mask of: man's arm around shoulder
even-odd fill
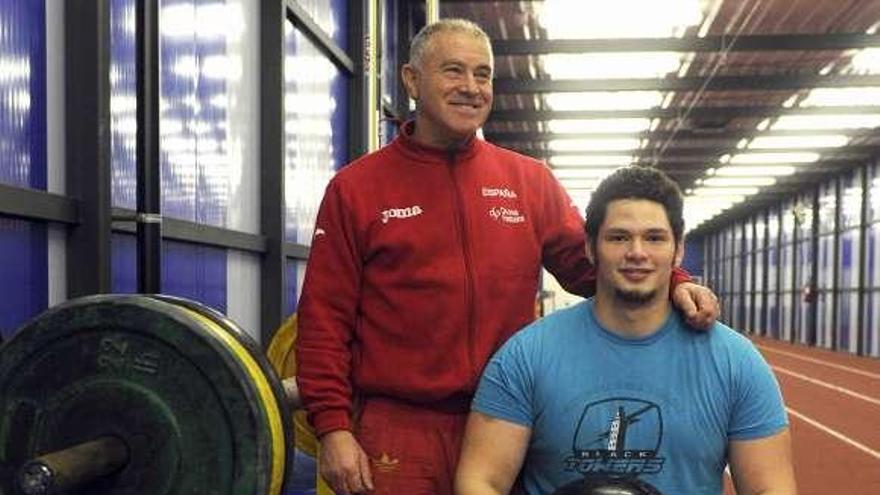
[[[455,490],[456,495],[500,495],[509,493],[523,463],[532,429],[525,426],[474,411],[469,416],[462,447],[462,452],[456,473]]]
[[[734,440],[729,443],[729,460],[731,472],[736,489],[737,495],[793,495],[797,493],[793,466],[792,461],[790,432],[787,427],[773,435],[755,440]]]

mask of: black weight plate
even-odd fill
[[[0,357],[0,463],[5,469],[44,453],[51,452],[104,435],[117,435],[130,447],[130,462],[122,471],[76,492],[84,494],[279,494],[284,461],[277,456],[285,441],[278,411],[267,411],[267,404],[276,403],[266,380],[256,380],[258,366],[241,346],[207,319],[192,318],[192,313],[174,305],[139,296],[94,296],[69,302],[49,310],[25,326],[3,348]],[[3,494],[12,494],[8,480],[1,480]]]
[[[572,482],[556,490],[553,495],[662,495],[655,487],[635,477],[629,476],[601,475],[596,475]]]

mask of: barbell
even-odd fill
[[[287,453],[298,431],[305,441],[311,435],[301,415],[293,422],[290,413],[300,405],[294,378],[280,380],[272,364],[284,375],[295,370],[291,354],[296,327],[283,326],[269,348],[271,363],[248,334],[221,313],[193,301],[161,295],[101,295],[76,299],[50,309],[24,325],[0,350],[0,495],[105,494],[180,494],[279,495],[293,469],[293,456]],[[655,488],[634,478],[612,477],[581,479],[556,491],[554,495],[658,495]],[[301,446],[316,451],[314,439]]]
[[[294,379],[280,380],[254,340],[222,314],[192,301],[164,296],[100,295],[73,300],[50,309],[26,324],[0,350],[0,495],[97,494],[280,494],[293,467],[293,458],[286,450],[294,441],[289,412],[298,402]]]

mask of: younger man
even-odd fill
[[[729,463],[738,494],[795,494],[788,424],[779,388],[766,362],[746,338],[718,322],[710,332],[689,332],[667,298],[671,270],[680,263],[683,253],[682,196],[676,184],[656,169],[632,167],[613,173],[596,189],[586,213],[587,252],[598,273],[595,297],[536,322],[512,337],[489,362],[476,394],[466,430],[455,490],[462,495],[515,493],[548,494],[579,479],[585,484],[628,485],[667,494],[721,494],[724,467]]]

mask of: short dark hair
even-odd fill
[[[619,169],[604,179],[593,193],[585,213],[585,230],[594,248],[599,230],[606,216],[607,205],[614,200],[627,199],[641,199],[653,201],[663,206],[669,220],[676,244],[682,239],[684,227],[683,210],[683,199],[680,187],[663,172],[655,168],[640,166],[631,166]]]

